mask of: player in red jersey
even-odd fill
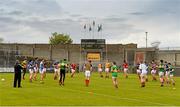
[[[128,78],[128,62],[127,64],[126,60],[124,60],[123,67],[124,74],[125,78]]]
[[[71,64],[71,77],[73,77],[76,71],[76,64]]]
[[[156,74],[157,70],[156,72],[157,66],[154,60],[152,60],[151,65],[151,70],[152,80],[154,81],[158,80],[156,78]]]

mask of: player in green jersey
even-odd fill
[[[59,85],[63,85],[64,87],[65,76],[66,72],[67,62],[65,58],[63,61],[61,61],[59,65],[60,69],[60,74]]]
[[[159,76],[161,84],[161,87],[165,86],[164,85],[164,77],[165,67],[163,61],[164,60],[160,60],[160,63],[158,67],[159,71]]]
[[[174,75],[174,66],[170,63],[168,63],[169,67],[169,71],[170,81],[172,82],[173,86],[175,86]]]
[[[113,86],[114,84],[115,88],[118,88],[118,83],[117,79],[118,73],[118,68],[115,61],[114,63],[113,61],[113,66],[111,68],[112,76]]]

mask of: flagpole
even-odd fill
[[[94,25],[93,27],[93,40],[94,38]]]
[[[91,30],[90,32],[91,26],[89,24],[89,37],[91,37]]]
[[[98,23],[97,33],[98,31],[98,37],[101,38],[100,31],[100,25]]]
[[[95,21],[93,21],[93,40],[94,38],[94,33]]]
[[[100,36],[102,40],[102,29],[100,32],[101,34],[101,36]]]
[[[87,30],[85,28],[85,38],[87,38]]]
[[[85,27],[83,33],[84,31],[84,38],[86,38],[86,30]],[[84,26],[85,26],[85,25],[84,24]]]

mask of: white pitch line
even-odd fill
[[[167,104],[159,103],[147,101],[143,101],[138,99],[130,98],[124,98],[126,97],[122,98],[115,96],[103,94],[95,93],[93,92],[92,94],[100,96],[109,97],[116,99],[120,99],[132,101],[136,101],[145,103],[154,104],[162,106],[169,106]],[[88,94],[86,93],[92,93],[90,92],[82,91],[71,89],[63,88],[61,89],[72,91],[84,93]]]

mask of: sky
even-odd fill
[[[0,38],[3,38],[5,43],[48,43],[49,39],[53,32],[68,34],[73,39],[73,43],[80,43],[80,39],[106,39],[106,43],[115,44],[123,44],[134,43],[138,44],[138,47],[146,47],[146,36],[145,32],[147,32],[148,47],[150,47],[153,42],[160,42],[160,47],[180,47],[180,0],[0,0]],[[95,25],[93,31],[89,32],[88,28],[93,25],[92,24],[95,20]],[[102,24],[102,31],[97,33],[97,26]],[[87,25],[87,29],[82,29],[85,24]]]

